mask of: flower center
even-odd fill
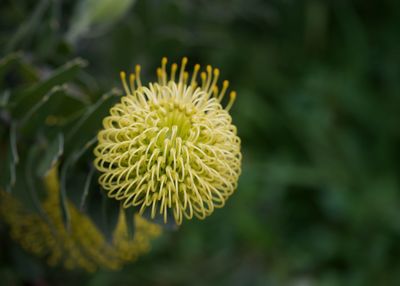
[[[175,136],[180,137],[184,140],[188,138],[190,134],[190,130],[192,126],[192,122],[191,118],[194,112],[193,109],[180,103],[170,103],[164,102],[159,105],[158,114],[160,120],[158,126],[161,128],[167,127],[168,131],[165,138],[173,139],[170,137],[174,137],[173,130],[176,125],[176,132]]]

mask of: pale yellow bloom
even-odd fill
[[[177,224],[181,224],[183,217],[190,219],[194,216],[202,219],[211,214],[215,208],[223,206],[230,195],[235,191],[241,170],[240,140],[229,113],[236,96],[236,92],[231,92],[225,109],[221,104],[228,87],[228,81],[224,81],[220,90],[217,85],[220,71],[209,66],[200,75],[201,83],[196,83],[201,66],[195,65],[191,77],[185,70],[187,59],[183,58],[180,69],[177,64],[172,64],[170,73],[167,72],[167,59],[163,58],[161,67],[157,69],[158,82],[142,85],[139,65],[127,81],[125,72],[121,72],[122,82],[126,93],[116,105],[110,109],[110,115],[103,120],[103,128],[98,135],[98,144],[94,151],[96,157],[95,166],[102,173],[98,181],[111,198],[122,201],[125,208],[137,206],[141,214],[149,207],[152,219],[159,213],[166,223],[170,213]]]

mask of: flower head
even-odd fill
[[[98,144],[94,151],[96,157],[95,166],[102,173],[98,180],[110,197],[122,201],[125,208],[137,206],[142,214],[149,207],[153,219],[159,212],[167,223],[168,216],[172,215],[177,224],[181,224],[183,217],[190,219],[194,216],[202,219],[211,214],[216,207],[222,207],[229,196],[235,191],[241,170],[240,140],[229,113],[236,96],[236,92],[231,92],[227,106],[224,109],[221,103],[229,85],[228,81],[224,81],[220,90],[217,85],[220,71],[207,65],[206,71],[200,73],[201,84],[197,82],[200,66],[195,64],[191,78],[185,70],[188,58],[183,58],[180,68],[175,63],[171,65],[171,72],[167,73],[167,59],[163,57],[161,65],[157,70],[158,81],[147,86],[142,85],[140,74],[140,65],[136,66],[135,73],[130,75],[128,84],[125,73],[121,71],[121,78],[126,93],[117,104],[110,109],[110,115],[103,120],[103,128],[98,134]]]

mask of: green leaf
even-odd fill
[[[120,202],[117,201],[112,199],[108,198],[104,191],[103,193],[102,191],[102,218],[103,224],[102,222],[103,227],[102,227],[104,235],[109,242],[112,242],[113,236],[114,231],[119,219],[121,206],[120,207]]]
[[[71,219],[69,210],[68,206],[68,202],[66,186],[67,172],[72,160],[71,156],[64,164],[61,169],[60,173],[60,204],[62,216],[62,219],[65,226],[68,231],[70,230],[70,219]]]
[[[27,281],[36,281],[40,279],[43,275],[44,270],[42,265],[37,257],[30,255],[19,246],[16,244],[10,244],[10,258],[12,262],[13,267],[18,274],[23,279]]]
[[[125,222],[126,222],[128,238],[131,239],[135,238],[134,237],[135,229],[135,217],[136,211],[134,208],[130,207],[131,208],[126,208],[122,210],[125,212]]]
[[[0,95],[0,108],[2,108],[6,107],[9,101],[10,95],[10,90],[6,89],[8,90],[4,90]]]
[[[24,116],[20,123],[20,130],[26,137],[33,136],[40,130],[44,132],[48,137],[52,137],[61,132],[63,133],[67,131],[66,126],[69,122],[80,116],[84,112],[86,104],[83,100],[78,97],[72,96],[68,93],[68,89],[64,86],[56,86],[48,93],[48,99],[44,98],[34,106],[28,114]]]
[[[16,167],[14,163],[12,161],[12,157],[11,146],[9,145],[4,148],[5,149],[0,149],[1,155],[1,156],[5,158],[4,160],[0,160],[0,170],[1,174],[0,179],[0,188],[6,190],[7,192],[11,192],[12,190],[12,186],[15,184],[16,180]]]
[[[78,2],[75,8],[74,15],[72,18],[71,25],[66,37],[69,42],[74,43],[82,36],[89,34],[98,34],[103,30],[116,22],[126,14],[132,4],[136,2],[136,0],[84,0]]]
[[[55,165],[59,160],[63,153],[64,147],[64,137],[62,133],[59,133],[55,140],[50,144],[45,153],[43,157],[38,164],[37,170],[36,174],[40,177],[44,177],[51,168],[55,166]]]
[[[11,53],[4,57],[0,60],[0,84],[2,84],[2,81],[4,77],[5,72],[11,67],[15,65],[17,63],[21,61],[21,53],[17,52],[15,53]]]
[[[69,199],[68,193],[72,194],[74,190],[68,191],[67,180],[69,173],[69,168],[73,167],[73,165],[84,155],[87,150],[93,146],[96,141],[97,143],[97,138],[95,137],[90,140],[80,149],[76,150],[69,155],[64,163],[61,168],[60,183],[60,200],[63,217],[63,221],[68,229],[70,225],[70,216],[68,208],[68,197]]]
[[[7,186],[7,191],[12,192],[13,197],[23,204],[25,210],[37,214],[41,213],[40,209],[39,190],[42,190],[42,186],[41,182],[37,181],[34,175],[35,166],[34,165],[40,153],[39,151],[40,147],[35,144],[24,154],[22,154],[20,162],[14,166],[15,169],[13,170],[15,178],[16,178],[12,185]],[[44,192],[40,193],[44,195]]]
[[[95,167],[91,166],[90,170],[86,178],[84,186],[84,190],[83,190],[81,199],[80,204],[80,210],[83,211],[85,206],[86,201],[89,194],[89,192],[91,185],[92,180],[94,173],[94,168]]]
[[[45,95],[31,107],[21,119],[19,124],[22,126],[31,121],[32,116],[39,113],[43,107],[49,100],[52,96],[58,93],[60,93],[65,90],[63,88],[59,86],[55,86]]]
[[[85,153],[90,148],[97,142],[97,136],[95,136],[85,144],[84,143],[83,147],[74,151],[71,156],[72,158],[72,163],[74,163],[80,159]]]
[[[25,180],[29,194],[30,200],[32,203],[33,208],[46,222],[50,224],[50,220],[42,207],[40,198],[45,194],[45,191],[42,183],[37,184],[35,173],[34,171],[35,167],[35,163],[38,159],[41,154],[39,147],[36,145],[30,148],[28,153],[24,172]]]
[[[93,105],[88,108],[78,121],[74,123],[70,131],[66,135],[66,153],[69,153],[73,150],[84,144],[84,142],[97,135],[97,133],[101,126],[102,120],[108,113],[110,107],[115,103],[116,97],[119,93],[117,90],[111,90],[110,92],[106,93]]]
[[[79,58],[77,58],[67,63],[53,72],[53,74],[48,78],[40,82],[24,91],[20,93],[15,95],[11,100],[11,112],[13,117],[20,118],[24,116],[35,104],[55,86],[60,85],[69,81],[74,78],[79,71],[87,65],[87,62]]]
[[[10,143],[12,154],[13,161],[16,165],[19,161],[19,158],[17,149],[17,145],[16,140],[17,142],[17,136],[16,131],[17,133],[17,128],[16,124],[12,124],[11,126],[10,133]]]
[[[41,0],[37,5],[33,12],[31,17],[19,27],[9,41],[5,49],[6,54],[7,53],[15,49],[16,46],[30,38],[32,34],[33,34],[40,23],[43,16],[50,2],[49,0]]]
[[[17,131],[16,124],[12,124],[9,130],[9,145],[8,152],[5,169],[6,170],[5,175],[6,178],[5,187],[8,192],[11,192],[16,182],[16,168],[19,161],[19,157],[17,147]]]

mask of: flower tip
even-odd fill
[[[229,111],[232,107],[234,102],[235,102],[237,95],[238,94],[234,91],[233,90],[230,94],[230,98],[227,107],[226,105],[226,110]]]
[[[131,73],[129,77],[130,89],[131,93],[133,93],[135,89],[135,74]]]
[[[126,77],[126,73],[124,71],[120,71],[120,77],[123,82]]]
[[[126,73],[123,71],[121,71],[120,74],[121,81],[126,94],[131,94],[131,92],[127,84],[126,77]]]

